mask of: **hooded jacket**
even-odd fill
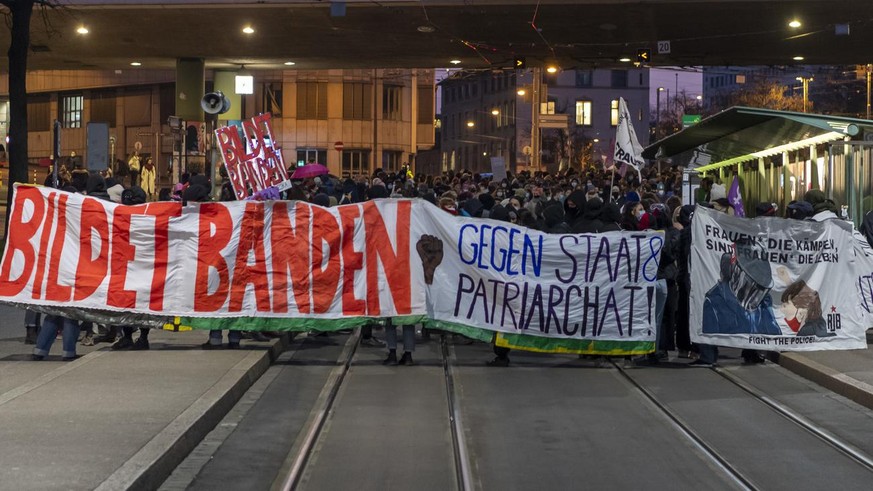
[[[603,208],[603,203],[601,199],[597,198],[592,198],[585,202],[585,206],[582,220],[577,220],[575,224],[571,227],[574,233],[598,233],[602,231],[603,223],[600,218],[601,212]]]
[[[578,220],[582,218],[586,201],[585,192],[581,190],[576,190],[569,195],[564,201],[563,205],[565,214],[565,219],[568,224],[572,228]],[[576,204],[575,208],[570,208],[569,202]]]
[[[606,203],[601,210],[600,215],[600,219],[602,224],[600,232],[619,231],[621,230],[619,223],[621,219],[620,206],[615,203]]]
[[[555,205],[553,206],[548,206],[544,209],[543,213],[545,225],[545,232],[556,234],[565,234],[570,233],[570,228],[565,221],[563,207]]]
[[[96,173],[92,173],[88,175],[85,191],[87,195],[95,198],[107,200],[111,199],[106,191],[105,182],[103,177]]]

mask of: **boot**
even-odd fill
[[[117,326],[110,326],[108,330],[105,334],[101,334],[93,338],[94,345],[102,342],[109,343],[115,343],[118,331]]]
[[[119,351],[124,350],[128,350],[132,348],[134,344],[132,337],[123,336],[116,342],[111,346],[111,350]]]
[[[24,344],[36,344],[36,341],[38,332],[38,328],[35,326],[26,326],[26,336],[24,340]]]
[[[383,361],[383,365],[387,365],[394,366],[398,365],[398,361],[396,355],[396,350],[394,349],[390,349],[387,358]]]
[[[407,351],[406,350],[402,356],[398,364],[401,365],[410,366],[414,365],[414,361],[413,361],[411,352]]]
[[[131,350],[135,351],[142,350],[149,350],[150,346],[147,338],[140,334],[140,337],[135,341],[131,347]]]

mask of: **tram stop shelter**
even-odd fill
[[[659,160],[663,159],[684,167],[683,186],[687,186],[693,176],[708,177],[729,187],[735,175],[739,177],[741,193],[747,215],[753,216],[756,204],[763,202],[777,203],[781,213],[792,200],[801,200],[808,189],[820,189],[842,206],[847,206],[849,216],[857,227],[867,211],[873,210],[873,171],[871,157],[873,149],[873,121],[853,118],[744,107],[732,107],[652,144],[643,151],[643,158]]]

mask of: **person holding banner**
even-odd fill
[[[660,253],[660,259],[658,263],[657,280],[655,287],[655,316],[656,338],[656,352],[648,354],[635,360],[636,364],[649,365],[654,365],[668,358],[668,351],[675,347],[672,338],[674,334],[671,324],[676,306],[675,297],[677,293],[673,292],[673,302],[668,302],[672,288],[675,289],[675,282],[677,271],[675,264],[675,257],[678,244],[678,239],[667,212],[665,205],[658,203],[651,208],[652,224],[651,229],[664,231],[664,240]],[[668,307],[673,310],[667,314]]]
[[[65,361],[72,361],[80,357],[76,353],[76,345],[80,330],[79,322],[75,320],[54,315],[46,315],[43,320],[42,325],[37,338],[35,347],[31,356],[32,360],[37,361],[44,360],[49,353],[52,345],[56,338],[59,327],[62,331],[62,340],[63,350],[62,359]]]
[[[403,346],[404,352],[399,362],[396,355],[397,343],[397,335],[396,326],[394,326],[391,319],[386,319],[385,330],[385,339],[388,350],[387,358],[383,361],[383,365],[389,365],[393,366],[400,365],[410,366],[414,365],[412,354],[415,349],[415,325],[402,325]]]
[[[810,189],[804,196],[804,200],[812,206],[814,214],[809,220],[820,222],[833,219],[841,219],[839,215],[841,210],[834,200],[827,198],[825,194],[821,190],[815,189]],[[866,237],[856,229],[853,224],[852,229],[852,233],[859,250],[863,252],[864,255],[869,256],[873,255],[873,249],[868,242]]]

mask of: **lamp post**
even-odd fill
[[[869,120],[871,116],[871,70],[873,70],[873,64],[867,64],[866,67],[866,104],[866,119]]]
[[[808,103],[809,87],[809,83],[815,79],[812,77],[804,77],[800,76],[795,79],[801,81],[803,90],[803,111],[804,113],[808,112]]]
[[[656,102],[656,118],[655,137],[655,141],[659,140],[660,126],[660,118],[661,114],[660,109],[660,100],[661,92],[665,91],[664,87],[658,87],[656,94],[657,95]]]

